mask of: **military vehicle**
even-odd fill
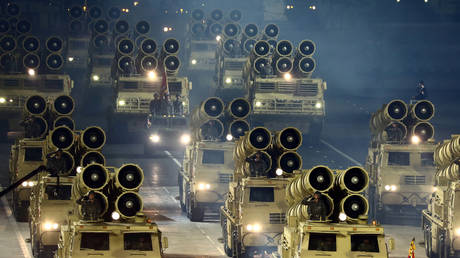
[[[433,192],[434,172],[433,154],[435,147],[433,136],[435,131],[433,127],[428,121],[434,116],[434,107],[432,103],[426,100],[419,101],[408,106],[401,100],[392,100],[378,111],[372,115],[370,126],[372,134],[366,165],[366,169],[370,172],[371,183],[368,196],[371,208],[370,217],[382,223],[417,223],[421,215],[421,211],[427,207],[430,197]]]
[[[167,248],[167,239],[162,236],[158,226],[145,216],[142,212],[143,206],[141,196],[137,193],[143,181],[143,173],[141,168],[134,164],[126,164],[114,169],[97,164],[90,164],[82,169],[80,173],[75,178],[72,191],[72,200],[74,204],[74,209],[69,215],[66,225],[61,226],[61,230],[58,247],[55,257],[86,257],[90,255],[100,255],[110,257],[130,256],[137,255],[153,257],[161,257],[165,248]],[[84,200],[93,194],[89,191],[94,192],[94,202],[99,203],[94,207],[85,206],[85,200],[78,205],[78,200]],[[89,216],[89,210],[97,207],[93,216]]]
[[[291,181],[286,189],[286,198],[290,206],[287,216],[287,222],[279,244],[277,257],[304,257],[319,256],[342,257],[359,257],[363,256],[382,257],[389,257],[383,227],[376,224],[369,225],[367,221],[368,203],[365,197],[359,193],[365,190],[369,183],[367,172],[359,167],[352,167],[342,171],[338,171],[334,174],[327,166],[317,166],[309,170],[297,171],[295,179]],[[327,210],[326,220],[318,220],[312,219],[307,206],[302,204],[302,200],[307,200],[316,192],[320,192]],[[391,245],[393,241],[389,241]]]
[[[201,9],[196,9],[191,12],[191,20],[187,27],[187,38],[185,48],[186,55],[188,56],[188,62],[187,69],[190,71],[212,71],[215,69],[216,61],[216,50],[219,39],[223,30],[224,14],[222,10],[218,9],[211,11],[209,17],[206,17],[205,12]]]
[[[10,183],[13,184],[40,166],[46,164],[46,155],[50,147],[53,146],[53,141],[60,146],[64,146],[67,143],[58,141],[58,137],[68,134],[67,126],[73,126],[73,120],[68,116],[73,112],[74,106],[73,99],[69,96],[58,96],[52,104],[40,96],[36,95],[28,98],[25,103],[24,108],[28,116],[32,118],[31,129],[26,129],[26,137],[15,142],[11,147],[9,163],[10,177]],[[22,183],[19,187],[14,189],[13,194],[13,209],[15,217],[19,221],[27,221],[28,213],[30,191],[33,186],[37,185],[37,175]],[[64,151],[64,158],[68,161],[69,167],[73,167],[73,157],[68,153]],[[31,135],[29,131],[33,131]]]
[[[108,118],[110,133],[122,134],[126,137],[145,143],[145,153],[148,154],[162,146],[171,147],[183,146],[181,139],[189,137],[186,131],[189,111],[189,92],[192,86],[187,78],[178,76],[181,61],[177,55],[179,51],[179,41],[171,38],[164,41],[160,51],[157,51],[157,44],[155,40],[148,38],[143,39],[137,48],[134,41],[129,38],[122,38],[118,40],[115,58],[117,68],[112,77],[115,81],[115,102],[111,113]],[[158,95],[159,99],[155,114],[150,113],[150,102],[154,99],[154,95]],[[166,99],[167,94],[172,95],[174,99]],[[179,95],[178,105],[173,105]],[[169,141],[165,139],[178,139],[178,141]],[[136,52],[137,57],[133,57]]]
[[[258,127],[248,132],[235,143],[234,159],[236,164],[232,181],[229,185],[229,192],[221,209],[221,224],[225,251],[228,256],[239,257],[252,257],[252,255],[276,252],[286,219],[285,215],[288,210],[288,204],[285,197],[286,188],[290,181],[293,171],[302,168],[302,158],[295,152],[302,142],[302,134],[297,129],[288,127],[275,134],[273,144],[271,134],[266,128]],[[266,176],[254,175],[255,165],[247,161],[255,155],[260,155],[260,160],[266,165],[260,168]]]
[[[458,199],[460,195],[459,171],[460,145],[460,135],[452,135],[451,139],[445,141],[436,146],[434,160],[436,165],[435,182],[432,187],[434,191],[429,201],[428,208],[422,211],[422,229],[424,234],[424,238],[426,255],[431,258],[436,257],[441,258],[458,257],[460,253],[460,247],[457,240],[460,233]]]
[[[60,227],[65,223],[67,214],[72,208],[71,193],[73,177],[60,177],[58,182],[58,177],[41,176],[38,181],[37,185],[33,187],[30,197],[29,218],[30,239],[33,255],[36,257],[52,257],[53,253],[57,250],[57,246],[59,238]]]
[[[10,29],[8,25],[2,27],[0,46],[0,90],[0,137],[5,138],[8,136],[15,137],[16,135],[10,133],[20,131],[19,123],[24,105],[28,97],[36,95],[46,95],[48,99],[53,99],[61,95],[69,95],[73,84],[69,76],[61,72],[65,62],[65,41],[57,36],[50,36],[45,39],[41,39],[31,33],[32,28],[32,24],[26,20],[20,20],[20,9],[18,5],[10,5],[14,7],[14,13],[9,11],[7,16],[13,20],[19,20],[16,27]],[[40,44],[42,40],[44,44]]]
[[[239,25],[234,23],[228,23],[225,26],[216,51],[216,57],[217,59],[215,71],[216,75],[217,85],[216,95],[224,99],[229,98],[244,97],[246,93],[244,85],[243,74],[243,69],[246,64],[249,55],[254,47],[254,45],[258,39],[262,37],[259,33],[259,27],[255,24],[247,24],[240,33]],[[269,40],[273,43],[276,45],[276,40]]]
[[[276,41],[278,33],[278,26],[269,23],[265,28],[263,38],[255,43],[243,71],[244,83],[247,97],[253,107],[253,111],[250,118],[252,126],[264,126],[279,131],[282,124],[289,124],[296,127],[308,136],[309,143],[313,143],[319,140],[325,114],[324,92],[327,88],[325,81],[319,78],[310,78],[316,64],[312,57],[316,47],[312,41],[304,40],[299,43],[296,52],[292,43],[287,40],[278,40],[272,52],[270,42]]]
[[[234,141],[244,134],[249,128],[248,123],[244,120],[250,112],[250,104],[244,99],[236,99],[229,103],[224,113],[224,104],[218,97],[212,97],[201,103],[201,105],[194,110],[191,121],[192,132],[192,141],[186,148],[184,155],[183,165],[178,178],[181,207],[187,214],[191,221],[202,221],[208,213],[207,219],[214,214],[219,214],[220,207],[223,203],[228,190],[228,183],[232,181],[233,177],[234,164],[233,159]]]
[[[88,51],[90,44],[90,35],[87,29],[87,17],[85,12],[81,6],[72,6],[67,9],[67,27],[68,55],[66,67],[70,69],[86,69],[88,64]]]

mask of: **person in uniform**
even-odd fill
[[[47,154],[46,159],[47,157],[47,165],[46,167],[51,176],[63,176],[67,174],[67,170],[66,163],[65,159],[63,157],[63,153],[62,149],[58,149],[57,151]]]
[[[326,220],[327,210],[326,211],[327,208],[325,203],[320,192],[319,193],[318,191],[314,193],[313,200],[309,200],[308,197],[304,199],[301,203],[308,206],[307,209],[310,216],[310,220]]]
[[[386,129],[387,137],[388,141],[394,142],[398,142],[402,141],[403,135],[402,129],[398,127],[398,124],[394,123],[393,123]]]
[[[219,137],[219,133],[215,121],[211,120],[209,121],[201,127],[202,133],[203,137],[204,135],[205,140],[215,140]]]
[[[262,78],[266,78],[273,74],[273,69],[270,62],[268,62],[266,63],[261,65],[262,67],[261,72],[261,76]]]
[[[81,212],[84,220],[96,220],[98,219],[102,209],[100,202],[95,198],[95,193],[94,191],[90,191],[88,195],[81,197],[78,201],[77,199],[77,204],[81,205]]]
[[[371,244],[369,239],[363,239],[363,240],[359,245],[357,249],[357,251],[368,252],[372,252],[373,249],[374,251],[374,246]]]
[[[176,95],[176,98],[174,102],[173,101],[174,115],[177,116],[182,116],[183,114],[183,103],[180,95]]]
[[[265,172],[266,171],[268,167],[266,163],[262,158],[262,153],[260,152],[256,152],[254,156],[246,158],[246,162],[248,162],[250,166],[250,176],[253,177],[262,177],[266,175]]]
[[[428,97],[427,90],[424,84],[424,82],[423,80],[419,82],[416,89],[417,95],[415,96],[415,100],[423,100],[427,98]]]
[[[150,102],[150,111],[153,117],[157,117],[161,115],[160,113],[161,107],[161,102],[160,97],[158,93],[156,93],[155,92],[154,97]]]
[[[416,250],[415,241],[415,237],[414,237],[411,242],[410,244],[408,258],[415,258],[415,248]]]
[[[36,138],[40,137],[40,127],[36,120],[32,117],[28,116],[30,117],[26,117],[20,124],[22,126],[24,126],[25,136],[25,138]]]

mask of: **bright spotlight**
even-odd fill
[[[233,140],[233,136],[231,134],[227,134],[226,136],[226,140],[228,141],[232,141]]]
[[[347,219],[347,215],[345,213],[341,212],[339,215],[339,220],[341,221],[345,221]]]
[[[101,78],[97,75],[93,75],[92,77],[93,81],[99,81],[100,79]]]
[[[127,103],[123,100],[121,100],[117,103],[121,106],[127,105],[125,104]]]
[[[281,176],[283,174],[283,170],[281,168],[277,168],[275,172],[277,176]]]
[[[226,84],[231,84],[232,80],[230,77],[227,77],[225,80]]]
[[[25,181],[23,183],[22,181],[22,186],[25,187],[27,187],[28,183],[29,182]]]
[[[6,99],[2,97],[0,99],[0,103],[2,103],[2,104],[6,102]]]
[[[114,211],[115,212],[112,212],[111,216],[113,220],[119,220],[120,218],[120,214],[118,212]]]
[[[191,61],[192,65],[193,65],[197,64],[197,60],[196,59],[192,59]]]
[[[283,77],[284,77],[285,80],[291,80],[292,79],[292,75],[289,73],[285,73]]]
[[[153,71],[149,71],[147,74],[147,75],[150,80],[154,80],[156,77],[156,73]]]
[[[390,185],[385,185],[385,187],[384,187],[386,191],[390,191],[391,189]]]
[[[221,40],[221,36],[219,35],[216,36],[216,41],[220,41]]]
[[[33,187],[34,186],[34,182],[33,181],[29,181],[28,184],[29,187]]]
[[[132,5],[136,6],[140,3],[137,1],[136,1],[132,3],[134,4]]]
[[[262,106],[262,103],[260,101],[256,101],[255,106],[258,107]]]
[[[418,136],[415,135],[411,137],[411,140],[412,144],[419,144],[421,140],[420,139]]]
[[[29,76],[35,76],[36,74],[35,70],[33,69],[28,69],[28,72]]]
[[[169,28],[168,30],[168,27],[164,27],[163,30],[164,32],[168,32]]]
[[[190,143],[191,139],[190,135],[188,134],[184,134],[180,137],[182,138],[180,139],[182,144],[186,145]]]
[[[393,192],[397,190],[397,186],[395,185],[391,185],[391,191],[393,191]]]
[[[154,143],[158,143],[160,140],[160,136],[156,134],[151,134],[153,135],[150,135],[149,139]]]
[[[315,108],[320,109],[322,106],[321,102],[317,102],[315,105]]]
[[[81,173],[82,171],[82,167],[80,166],[79,165],[76,169],[77,174],[78,173]]]
[[[68,57],[68,61],[71,62],[75,61],[74,60],[74,57]]]

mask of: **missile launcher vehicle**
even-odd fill
[[[429,200],[428,208],[422,211],[422,228],[424,235],[425,249],[427,257],[436,257],[441,258],[458,257],[460,254],[460,246],[457,239],[460,235],[459,212],[460,211],[458,203],[460,196],[459,168],[460,148],[460,139],[459,135],[453,135],[451,138],[437,145],[435,150],[434,159],[436,165],[435,182],[433,185],[434,191]]]
[[[434,138],[434,128],[428,121],[434,116],[434,106],[429,100],[424,100],[408,105],[401,100],[392,100],[378,111],[372,115],[370,126],[372,135],[366,164],[366,168],[370,175],[371,185],[368,191],[368,197],[371,205],[370,217],[382,223],[416,223],[420,219],[421,211],[427,207],[430,197],[433,192],[434,172],[433,153],[435,149]]]
[[[223,101],[216,97],[212,97],[201,103],[201,105],[194,110],[191,121],[192,133],[191,143],[186,148],[183,164],[178,180],[181,206],[183,210],[192,221],[203,221],[205,214],[218,213],[228,191],[228,185],[233,179],[234,161],[233,159],[234,141],[244,134],[250,128],[245,119],[250,111],[250,104],[244,99],[235,99],[228,104],[226,110]]]

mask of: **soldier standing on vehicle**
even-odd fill
[[[254,156],[246,158],[246,163],[247,161],[250,165],[250,176],[253,177],[261,177],[266,176],[265,172],[267,169],[267,165],[265,161],[262,158],[261,152],[256,152]]]
[[[40,127],[38,123],[36,122],[34,118],[29,116],[30,117],[26,117],[20,124],[22,126],[24,126],[25,134],[25,138],[38,138],[40,135]]]
[[[308,214],[310,215],[310,220],[326,220],[327,211],[326,210],[326,205],[322,197],[321,193],[317,191],[317,192],[314,193],[314,198],[313,200],[309,200],[306,198],[300,202],[304,205],[307,205]]]
[[[63,153],[62,149],[58,149],[57,151],[47,154],[46,159],[47,157],[47,170],[50,174],[52,176],[61,176],[65,175],[66,171],[66,162],[64,158],[63,157]]]
[[[90,191],[87,196],[84,196],[77,200],[77,204],[81,205],[81,210],[83,217],[84,220],[96,220],[98,219],[102,209],[100,204],[98,200],[95,197],[95,193],[94,191]]]
[[[397,126],[399,125],[395,123],[393,123],[385,130],[387,134],[388,141],[394,142],[398,142],[402,141],[403,137],[403,133],[401,129]]]
[[[427,98],[428,97],[427,90],[424,84],[424,82],[422,79],[418,84],[416,89],[417,93],[416,97],[415,95],[415,100],[423,100]]]
[[[173,103],[174,113],[175,116],[182,116],[183,114],[183,103],[180,95],[176,95],[176,99]]]
[[[204,135],[205,140],[215,140],[219,137],[219,133],[215,121],[211,120],[201,127],[202,133],[203,137]]]
[[[160,97],[158,93],[156,93],[155,92],[154,97],[150,102],[150,111],[153,117],[157,117],[161,115],[160,113],[161,109],[161,102]]]

